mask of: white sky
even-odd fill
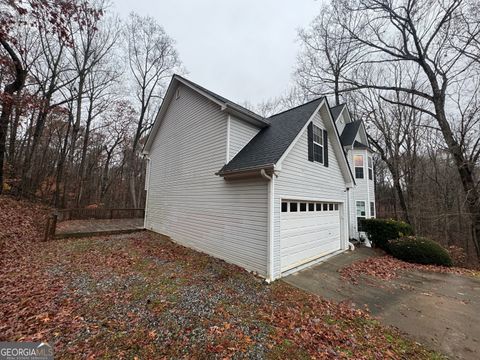
[[[132,11],[156,18],[170,36],[176,40],[176,46],[182,61],[188,72],[187,78],[234,101],[240,102],[247,101],[254,104],[282,94],[289,86],[299,47],[297,40],[297,30],[308,25],[319,12],[321,0],[113,0],[113,8],[124,18]]]

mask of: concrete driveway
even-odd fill
[[[480,279],[447,274],[413,271],[403,272],[400,277],[387,281],[366,277],[361,278],[359,284],[354,285],[340,278],[339,270],[355,261],[375,256],[375,252],[367,248],[359,248],[354,251],[341,254],[331,258],[320,264],[284,278],[286,282],[306,291],[320,295],[327,299],[337,301],[351,301],[353,306],[360,308],[367,306],[372,314],[380,319],[383,323],[397,327],[418,341],[454,359],[480,359]]]

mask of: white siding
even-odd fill
[[[336,124],[338,131],[339,134],[343,134],[342,133],[345,127],[346,121],[347,123],[346,116],[344,115],[346,111],[344,111],[341,116],[340,116],[336,122]]]
[[[359,235],[357,226],[356,205],[356,201],[365,201],[366,207],[366,217],[368,218],[372,216],[370,213],[370,202],[375,202],[374,180],[369,180],[368,175],[368,156],[373,156],[369,151],[361,149],[352,149],[354,150],[349,150],[347,156],[352,169],[352,172],[355,177],[355,172],[353,159],[354,155],[362,155],[364,158],[364,179],[355,179],[356,185],[352,191],[352,196],[351,219],[350,236],[358,239]]]
[[[234,116],[230,116],[229,119],[230,124],[229,135],[229,151],[228,162],[261,130],[259,128],[240,119],[235,118]]]
[[[220,107],[183,85],[179,97],[171,102],[150,151],[150,169],[149,186],[147,194],[147,208],[146,227],[171,237],[174,241],[205,252],[266,276],[267,260],[267,205],[267,182],[262,180],[227,182],[215,174],[225,163],[227,147],[227,114],[221,111]]]
[[[329,167],[326,167],[322,164],[308,161],[308,149],[307,132],[305,129],[298,141],[284,160],[279,175],[275,180],[274,203],[274,276],[279,277],[281,273],[280,254],[280,225],[281,203],[281,198],[342,202],[340,209],[341,217],[345,227],[341,230],[343,243],[342,247],[346,246],[346,191],[345,181],[342,174],[331,143],[335,140],[333,134],[329,131]],[[313,120],[314,124],[324,129],[325,127],[321,116],[317,113]]]

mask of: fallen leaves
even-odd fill
[[[389,280],[398,277],[401,271],[410,270],[425,271],[454,274],[459,275],[467,275],[478,276],[478,271],[455,267],[446,267],[442,266],[417,264],[405,262],[388,255],[381,256],[377,256],[355,262],[339,271],[343,278],[355,284],[359,283],[359,278],[364,275],[370,276],[384,280]]]
[[[260,358],[286,359],[307,358],[321,359],[334,358],[376,359],[429,358],[430,353],[417,344],[404,339],[394,330],[382,326],[365,312],[351,307],[347,304],[337,304],[306,293],[279,281],[269,285],[238,267],[178,245],[159,235],[148,232],[95,238],[38,242],[40,217],[33,214],[44,211],[27,203],[17,203],[11,199],[0,197],[0,208],[16,212],[8,217],[1,215],[1,221],[8,226],[8,218],[15,218],[14,223],[20,226],[29,218],[24,230],[7,229],[4,245],[20,245],[22,256],[8,256],[0,277],[2,292],[0,296],[0,341],[29,340],[46,340],[53,344],[58,358],[74,358],[81,354],[87,359],[110,358]]]

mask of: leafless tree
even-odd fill
[[[339,105],[343,88],[342,77],[345,74],[350,72],[358,63],[364,54],[363,49],[350,35],[348,31],[338,23],[334,13],[330,4],[326,4],[321,7],[320,14],[314,20],[307,29],[300,30],[299,37],[302,48],[298,58],[295,76],[298,84],[305,92],[316,96],[333,94],[335,105]],[[354,29],[356,25],[356,20],[354,16],[349,16],[349,25]]]
[[[136,159],[140,141],[142,137],[151,126],[154,112],[151,105],[158,106],[158,102],[161,100],[166,89],[167,81],[175,71],[180,71],[181,63],[172,38],[168,36],[164,29],[151,17],[142,17],[132,12],[124,30],[128,53],[128,63],[133,80],[133,84],[139,115],[132,143],[129,165],[130,169],[130,189],[133,206],[137,207],[136,180],[138,176]]]
[[[414,109],[430,116],[435,120],[450,153],[455,162],[464,192],[467,206],[473,221],[474,244],[480,258],[480,195],[477,176],[475,170],[480,154],[480,146],[467,147],[456,132],[454,124],[463,120],[458,115],[450,110],[451,103],[449,97],[453,92],[458,91],[458,86],[466,77],[472,77],[471,72],[479,68],[470,54],[475,54],[477,41],[480,34],[480,15],[474,1],[459,0],[333,0],[333,6],[337,21],[357,45],[367,49],[357,67],[343,77],[341,83],[345,90],[368,88],[406,93],[425,100],[424,106],[400,100],[394,100],[393,103]],[[419,73],[419,81],[416,88],[399,86],[386,77],[381,83],[367,80],[361,75],[374,64],[378,70],[398,62],[408,64],[412,72]],[[353,27],[344,14],[353,13],[361,22]]]

